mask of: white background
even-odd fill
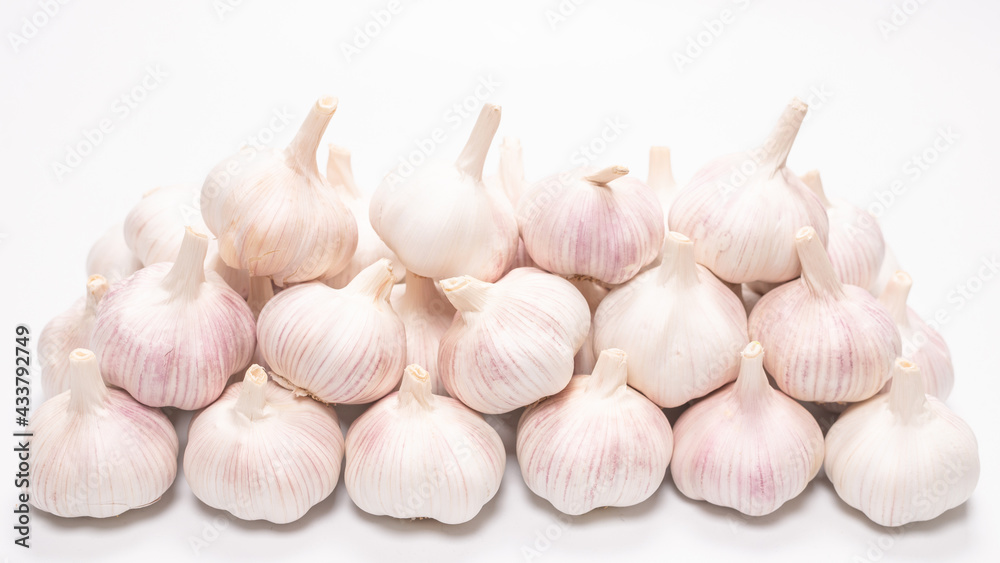
[[[682,183],[710,158],[759,143],[792,95],[814,106],[788,162],[797,172],[820,168],[830,196],[848,198],[879,213],[888,240],[915,281],[910,304],[927,317],[944,311],[943,333],[953,352],[958,382],[948,404],[971,424],[979,437],[983,476],[971,501],[930,523],[914,524],[893,535],[840,502],[822,473],[797,500],[758,520],[680,496],[668,478],[654,498],[634,508],[601,510],[567,519],[525,488],[512,455],[499,494],[473,522],[459,526],[371,517],[354,507],[342,486],[298,523],[282,526],[236,521],[195,501],[182,476],[156,506],[108,520],[60,519],[33,511],[30,552],[12,545],[13,454],[3,447],[0,560],[41,560],[283,560],[308,556],[329,560],[525,560],[524,547],[539,550],[535,560],[981,561],[1000,552],[997,336],[999,282],[982,264],[1000,252],[1000,199],[996,174],[1000,113],[997,109],[1000,4],[983,0],[910,2],[887,37],[879,27],[903,0],[696,2],[507,1],[491,3],[400,0],[398,12],[349,59],[343,46],[359,43],[357,27],[377,30],[372,11],[386,10],[388,2],[243,2],[220,16],[213,0],[174,2],[71,2],[15,50],[10,40],[41,7],[33,1],[3,2],[0,103],[2,310],[0,329],[11,340],[16,323],[28,323],[34,334],[82,293],[86,252],[152,186],[201,181],[212,165],[267,127],[273,111],[289,111],[294,122],[274,134],[276,144],[286,143],[316,97],[329,92],[341,100],[326,139],[350,147],[359,184],[370,191],[387,171],[439,127],[448,138],[434,153],[453,159],[473,122],[450,108],[467,100],[478,109],[477,84],[496,82],[488,100],[504,106],[500,134],[521,136],[529,179],[573,166],[578,148],[600,136],[610,120],[626,127],[595,159],[595,164],[626,164],[644,178],[649,144],[671,145],[676,173]],[[52,166],[104,118],[114,127],[80,165],[58,178]],[[167,75],[125,116],[117,104],[157,65]],[[948,128],[958,137],[924,171],[908,163]],[[0,428],[13,430],[12,374],[0,388]],[[704,46],[680,69],[673,56],[700,40]],[[716,36],[700,32],[730,9]],[[361,411],[337,408],[346,424]],[[959,285],[971,287],[970,299],[956,293]],[[205,539],[199,552],[192,547],[192,538]],[[495,170],[495,150],[486,167]]]

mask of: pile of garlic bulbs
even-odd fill
[[[160,408],[194,410],[181,463],[190,491],[202,502],[242,519],[292,523],[334,492],[343,466],[347,495],[368,514],[459,524],[474,519],[499,490],[507,461],[505,443],[483,416],[521,411],[513,449],[526,486],[566,515],[641,503],[659,489],[668,472],[681,494],[755,516],[771,513],[801,493],[823,468],[843,501],[886,527],[930,519],[968,500],[979,477],[978,447],[971,429],[944,404],[955,377],[944,339],[905,305],[912,279],[897,268],[876,221],[866,211],[827,196],[815,171],[800,178],[785,163],[808,108],[793,99],[761,147],[714,159],[683,186],[674,181],[667,147],[652,147],[648,184],[619,164],[563,170],[534,183],[525,179],[520,141],[503,141],[498,175],[483,177],[484,162],[500,124],[500,106],[485,105],[459,157],[389,173],[369,198],[355,183],[347,149],[330,145],[325,177],[317,161],[320,141],[339,104],[328,95],[317,100],[291,144],[283,150],[244,149],[214,166],[201,187],[179,186],[152,190],[90,251],[85,295],[46,326],[39,343],[47,401],[33,415],[35,462],[29,502],[58,516],[108,517],[155,502],[171,485],[178,470],[178,433]],[[842,412],[825,436],[805,402]],[[371,404],[343,433],[334,405]],[[672,428],[663,408],[685,408]]]

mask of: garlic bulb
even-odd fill
[[[87,293],[84,297],[78,298],[69,309],[55,317],[46,324],[39,337],[38,350],[41,369],[41,381],[46,397],[53,397],[69,388],[70,354],[74,349],[90,346],[91,335],[96,317],[98,304],[108,290],[108,281],[102,275],[92,275],[86,283]]]
[[[394,280],[390,261],[383,258],[361,271],[345,288],[338,290],[319,282],[298,285],[282,291],[269,301],[260,314],[257,335],[263,357],[270,367],[275,381],[301,395],[306,394],[326,403],[361,404],[376,400],[392,390],[401,376],[406,355],[406,340],[403,323],[388,302]]]
[[[246,373],[245,379],[228,387],[218,400],[191,419],[183,462],[185,478],[197,498],[211,507],[224,510],[243,520],[265,520],[280,524],[298,520],[313,506],[329,496],[337,484],[344,451],[344,440],[336,413],[332,409],[310,399],[296,396],[269,380],[263,368],[254,364]]]
[[[819,198],[827,210],[829,222],[829,235],[827,249],[834,271],[841,282],[866,288],[870,287],[878,276],[885,253],[885,244],[880,227],[872,214],[843,200],[828,200],[825,194],[818,170],[812,170],[800,178]]]
[[[429,375],[422,367],[411,365],[406,368],[400,389],[374,404],[350,426],[346,440],[345,486],[350,497],[359,508],[373,515],[386,515],[398,518],[432,518],[446,524],[459,524],[473,519],[485,504],[491,500],[499,488],[506,462],[506,453],[500,436],[480,415],[454,399],[433,395]]]
[[[612,166],[601,170],[585,167],[556,175],[533,184],[521,199],[518,209],[520,231],[528,254],[543,269],[560,275],[589,277],[609,285],[624,283],[656,258],[664,238],[664,220],[657,196],[649,186],[634,178],[625,177],[629,170],[622,166]]]
[[[889,280],[885,289],[878,299],[890,312],[901,335],[902,347],[902,357],[918,366],[923,376],[926,392],[942,401],[946,400],[950,394],[954,385],[954,371],[948,346],[941,335],[921,319],[917,313],[907,306],[906,302],[912,283],[911,277],[905,272],[898,271]],[[882,390],[887,393],[892,384],[891,379]]]
[[[525,483],[531,491],[551,502],[554,507],[566,514],[579,515],[600,507],[614,506],[618,507],[633,506],[649,498],[660,486],[671,458],[673,439],[669,423],[664,413],[644,396],[627,385],[626,353],[615,348],[601,351],[592,374],[575,376],[561,392],[525,409],[518,424],[516,445],[517,457]]]
[[[665,222],[669,215],[670,206],[678,193],[678,188],[672,172],[670,148],[663,146],[651,146],[649,156],[649,167],[647,183],[655,192],[663,210]]]
[[[31,442],[31,478],[28,493],[31,504],[39,509],[61,517],[87,516],[101,518],[116,516],[128,510],[143,507],[156,502],[174,481],[177,469],[178,437],[169,419],[159,410],[141,405],[123,391],[106,387],[93,351],[77,349],[69,354],[69,389],[47,400],[34,412],[29,429],[33,434]]]
[[[512,137],[505,137],[500,145],[499,168],[499,174],[484,179],[487,185],[503,190],[515,210],[527,186],[524,169],[522,147],[519,139]],[[537,266],[528,254],[523,241],[519,235],[517,250],[514,258],[503,274],[520,267],[533,267]]]
[[[628,383],[662,407],[676,407],[706,394],[735,379],[739,369],[739,352],[747,342],[747,322],[745,310],[739,298],[705,268],[695,263],[696,245],[681,233],[671,232],[666,238],[661,265],[641,274],[624,286],[612,290],[599,306],[594,319],[594,349],[620,348],[629,354]]]
[[[347,267],[335,276],[324,280],[326,284],[338,289],[345,287],[360,271],[382,258],[390,259],[397,282],[405,273],[405,269],[394,254],[379,237],[372,227],[368,217],[370,205],[369,199],[361,192],[355,181],[351,167],[351,155],[347,149],[330,144],[326,178],[341,199],[348,207],[355,219],[358,231],[358,240],[357,247]]]
[[[900,265],[898,260],[895,254],[890,247],[886,243],[885,250],[885,256],[883,260],[878,274],[876,278],[868,289],[873,296],[878,297],[883,293],[891,277],[898,271],[903,269]]]
[[[86,261],[87,276],[101,275],[107,279],[109,283],[114,283],[129,276],[143,266],[141,262],[133,254],[124,240],[122,223],[112,227],[94,243],[89,251]]]
[[[495,187],[486,185],[481,178],[487,152],[500,121],[500,106],[484,105],[466,145],[455,163],[428,162],[415,171],[397,170],[388,174],[378,187],[372,198],[369,217],[374,229],[389,248],[393,250],[407,269],[419,275],[437,279],[467,274],[492,283],[501,277],[513,259],[517,249],[518,229],[512,206],[504,194]]]
[[[891,392],[852,406],[839,417],[827,433],[825,471],[841,499],[881,526],[899,526],[912,522],[930,520],[968,500],[978,481],[980,466],[977,441],[970,427],[939,400],[926,394],[921,369],[911,362],[901,359],[895,363]]]
[[[588,280],[575,279],[569,280],[586,299],[591,313],[591,324],[585,341],[574,359],[574,374],[592,374],[597,360],[597,353],[594,346],[594,316],[601,302],[608,295],[609,290],[598,284]]]
[[[442,380],[449,393],[477,411],[488,414],[505,413],[562,390],[573,375],[574,357],[583,344],[589,331],[590,313],[586,300],[568,281],[533,268],[518,268],[493,284],[465,276],[440,281],[447,297],[460,313],[441,340],[438,362]]]
[[[141,403],[155,407],[170,406],[187,410],[199,409],[214,401],[223,391],[230,374],[246,366],[253,354],[255,342],[253,316],[246,302],[216,274],[203,270],[208,238],[187,228],[175,263],[161,262],[145,268],[111,288],[101,302],[95,323],[92,342],[107,381],[126,390]]]
[[[865,290],[839,281],[820,238],[812,227],[803,227],[794,238],[802,268],[802,277],[769,292],[759,300],[749,317],[750,338],[760,342],[768,353],[764,360],[765,369],[773,376],[781,390],[795,399],[822,402],[853,402],[863,400],[875,394],[888,380],[893,361],[901,352],[900,335],[889,312]]]
[[[737,380],[687,409],[674,426],[674,452],[671,473],[678,490],[687,497],[733,508],[749,516],[761,516],[775,511],[784,503],[800,494],[821,468],[824,454],[824,439],[821,429],[811,414],[794,400],[771,387],[763,368],[764,350],[758,342],[751,342],[742,352],[740,371]]]
[[[275,295],[274,288],[270,278],[257,276],[250,278],[249,291],[247,302],[256,325],[261,312],[266,305]],[[255,364],[260,366],[265,369],[270,369],[267,363],[264,359],[260,347],[260,342],[256,341],[254,353],[251,359],[251,364]],[[242,381],[243,377],[233,381],[231,377],[230,382]],[[238,376],[239,372],[237,372],[234,376]]]
[[[672,203],[669,218],[670,229],[685,234],[694,241],[697,260],[723,280],[733,283],[760,281],[778,283],[790,280],[799,275],[800,266],[792,240],[796,231],[807,224],[813,226],[824,248],[827,240],[828,218],[822,203],[786,165],[786,160],[807,110],[807,105],[795,98],[787,107],[766,142],[757,150],[720,157],[702,168]]]
[[[448,395],[437,373],[439,346],[441,339],[453,322],[456,310],[440,291],[434,280],[406,272],[406,283],[394,286],[390,298],[390,303],[402,321],[405,328],[406,346],[406,364],[425,366],[430,376],[431,391],[436,395]]]
[[[246,148],[219,163],[210,173],[202,188],[200,204],[203,218],[210,231],[217,236],[221,258],[232,267],[249,270],[251,276],[270,276],[278,286],[331,277],[347,267],[358,243],[358,228],[351,213],[319,171],[316,156],[320,140],[337,106],[336,98],[327,96],[321,98],[314,104],[292,143],[283,151]]]

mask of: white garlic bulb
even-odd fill
[[[777,283],[788,281],[799,275],[800,267],[793,242],[795,232],[803,226],[812,225],[825,247],[828,233],[828,217],[822,203],[786,165],[786,160],[807,110],[806,104],[795,98],[787,107],[766,142],[757,150],[720,157],[702,168],[672,203],[669,218],[670,228],[686,235],[694,241],[697,260],[721,279],[733,283],[759,281]]]
[[[39,337],[38,350],[41,369],[41,381],[46,397],[53,397],[69,388],[70,353],[75,349],[90,346],[91,335],[96,318],[98,305],[109,288],[108,282],[102,275],[93,275],[86,281],[87,294],[76,300],[70,308],[48,322],[43,329]]]
[[[350,497],[359,508],[373,515],[386,515],[398,518],[432,518],[446,524],[458,524],[472,520],[498,491],[506,463],[506,453],[500,436],[480,415],[454,399],[432,394],[429,374],[419,366],[411,365],[406,368],[399,391],[391,394],[374,404],[350,425],[346,440],[345,484]]]
[[[69,354],[69,390],[48,399],[34,412],[29,429],[33,434],[31,442],[31,477],[28,491],[30,503],[39,509],[61,517],[87,516],[101,518],[116,516],[128,510],[143,507],[156,502],[175,480],[177,468],[178,437],[170,421],[161,411],[138,403],[124,391],[106,387],[93,351],[77,349]]]
[[[949,349],[941,334],[923,321],[917,313],[906,304],[912,282],[911,276],[902,271],[897,271],[889,280],[878,300],[886,307],[892,316],[901,335],[902,347],[902,357],[916,364],[922,373],[927,393],[943,401],[947,399],[954,387],[954,370]],[[882,390],[887,393],[892,384],[891,379]]]
[[[649,167],[647,183],[655,192],[663,210],[665,227],[671,205],[679,190],[672,172],[671,155],[670,148],[663,146],[651,146],[649,154]]]
[[[380,260],[361,271],[344,289],[334,289],[320,282],[302,284],[283,290],[269,301],[261,312],[257,328],[257,335],[263,357],[270,367],[275,381],[299,394],[308,394],[325,403],[358,404],[371,402],[389,393],[400,379],[406,356],[406,339],[403,323],[389,304],[389,295],[395,281],[389,259]]]
[[[628,371],[629,384],[644,394],[660,407],[676,407],[710,392],[735,379],[739,370],[739,352],[747,342],[747,321],[744,306],[731,290],[695,261],[696,245],[680,233],[670,232],[664,241],[662,262],[659,266],[641,274],[624,286],[612,290],[599,306],[594,319],[594,344],[596,349],[619,348],[629,354]]]
[[[527,188],[525,177],[522,146],[519,139],[512,137],[505,137],[500,145],[499,170],[497,175],[484,178],[484,182],[489,186],[503,190],[515,211],[521,197]],[[537,267],[525,248],[524,243],[519,234],[517,250],[514,259],[508,266],[504,274],[516,268],[523,267]]]
[[[890,247],[886,243],[885,248],[885,255],[878,274],[871,285],[868,289],[873,296],[878,297],[882,294],[891,277],[898,271],[903,270],[895,254]]]
[[[170,406],[187,410],[199,409],[213,402],[223,391],[230,374],[246,366],[253,355],[255,343],[253,316],[246,302],[215,273],[203,270],[208,238],[187,228],[175,263],[161,262],[145,268],[112,287],[101,301],[94,327],[92,343],[107,381],[126,390],[141,403],[154,407]]]
[[[528,254],[542,269],[565,276],[584,276],[611,285],[622,283],[632,278],[646,265],[656,259],[664,238],[664,220],[657,196],[649,186],[635,178],[626,177],[628,169],[622,166],[612,166],[601,170],[585,167],[555,175],[533,184],[521,199],[518,208],[519,228]]]
[[[453,322],[456,310],[443,294],[434,280],[407,271],[405,284],[394,285],[390,298],[392,307],[402,321],[405,328],[406,346],[406,365],[427,366],[426,370],[430,374],[431,392],[437,395],[448,395],[438,373],[438,362],[439,346],[441,339]]]
[[[106,278],[109,283],[114,283],[127,277],[144,266],[134,255],[128,247],[123,234],[123,224],[118,224],[111,228],[94,243],[88,253],[86,261],[87,276],[100,275]]]
[[[517,428],[517,457],[525,483],[536,494],[546,499],[562,512],[572,515],[579,515],[599,507],[635,505],[649,498],[660,486],[671,458],[673,440],[670,425],[664,413],[643,395],[627,386],[626,353],[619,349],[602,350],[592,375],[578,375],[559,393],[525,409]]]
[[[601,302],[608,294],[609,290],[594,282],[582,279],[568,279],[586,299],[591,313],[591,325],[584,343],[574,358],[574,374],[592,374],[598,355],[594,345],[594,334],[595,330],[594,317]]]
[[[460,313],[441,340],[438,362],[442,381],[449,394],[478,411],[487,414],[505,413],[562,390],[573,375],[574,357],[583,344],[589,331],[590,313],[586,300],[568,281],[534,268],[518,268],[492,284],[467,275],[440,281],[446,296]]]
[[[298,397],[269,380],[263,368],[254,364],[247,372],[244,380],[229,386],[219,399],[191,419],[183,462],[185,478],[197,498],[211,507],[227,511],[244,520],[265,520],[280,524],[298,520],[313,506],[329,496],[337,484],[344,451],[344,440],[337,415],[332,409],[305,397]]]
[[[921,370],[911,362],[901,359],[895,363],[890,392],[852,406],[841,415],[827,433],[825,471],[841,499],[881,526],[895,526],[932,519],[968,500],[978,481],[980,466],[977,441],[970,427],[937,398],[926,395]]]
[[[319,172],[316,154],[322,136],[337,107],[337,99],[327,96],[319,99],[313,106],[291,144],[284,151],[246,148],[219,163],[209,174],[202,188],[200,204],[205,223],[218,240],[220,256],[230,267],[249,270],[251,276],[270,276],[278,286],[332,277],[346,267],[357,246],[358,236],[357,226],[350,211]]]
[[[803,227],[794,238],[802,268],[802,276],[769,292],[759,300],[749,316],[749,337],[760,342],[768,352],[764,360],[765,368],[774,378],[781,390],[795,399],[822,402],[853,402],[867,399],[876,393],[890,377],[893,361],[901,352],[900,335],[889,312],[864,289],[839,282],[822,242],[813,227]]]
[[[436,280],[465,274],[491,282],[501,278],[517,251],[518,229],[512,206],[502,191],[483,182],[482,173],[487,152],[500,121],[500,106],[485,105],[462,152],[455,163],[436,161],[427,162],[415,171],[397,170],[387,174],[373,195],[369,214],[371,225],[388,247],[394,251],[408,271]]]
[[[687,497],[733,508],[749,516],[761,516],[775,511],[784,503],[800,494],[819,471],[824,458],[824,440],[821,428],[811,414],[797,402],[770,386],[763,365],[764,350],[758,342],[751,342],[742,352],[741,366],[737,380],[687,409],[674,424],[674,451],[671,473],[678,490]]]

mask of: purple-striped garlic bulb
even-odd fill
[[[257,331],[261,351],[275,381],[301,395],[309,395],[325,403],[346,404],[363,404],[379,399],[391,391],[400,380],[406,356],[406,339],[403,322],[390,305],[389,298],[394,282],[391,262],[384,258],[362,270],[344,289],[334,289],[320,282],[302,284],[283,290],[270,300],[260,314]]]
[[[670,149],[665,146],[651,146],[649,153],[649,167],[647,179],[647,183],[655,192],[663,210],[665,226],[669,230],[666,223],[672,202],[677,196],[680,188],[677,184],[672,172],[671,155]]]
[[[590,312],[587,302],[577,289],[566,280],[534,268],[518,268],[495,283],[489,283],[466,275],[440,281],[446,296],[460,313],[441,340],[438,362],[442,381],[449,394],[478,411],[487,414],[505,413],[556,393],[567,385],[574,372],[574,357],[586,339],[590,324]]]
[[[142,404],[157,407],[169,406],[190,411],[205,407],[220,396],[231,374],[247,366],[255,348],[254,321],[249,305],[217,274],[203,268],[209,241],[206,236],[187,228],[175,262],[159,262],[143,269],[112,287],[100,302],[91,343],[100,360],[101,370],[109,383],[126,390]]]
[[[100,275],[106,278],[112,284],[127,277],[144,266],[130,250],[124,238],[122,223],[112,227],[93,244],[88,253],[86,261],[86,271],[88,276]]]
[[[816,475],[822,465],[824,453],[824,438],[820,427],[809,411],[794,400],[770,386],[763,366],[764,350],[758,342],[751,342],[742,352],[739,375],[735,381],[687,409],[674,424],[674,450],[671,473],[678,490],[687,497],[733,508],[746,515],[759,516],[773,512],[786,502],[799,495]]]
[[[695,262],[696,245],[680,233],[670,232],[664,243],[661,264],[611,292],[601,303],[594,318],[594,349],[620,348],[629,355],[628,383],[662,407],[676,407],[710,392],[735,379],[739,370],[739,352],[747,342],[747,318],[742,301],[706,268]]]
[[[531,491],[552,503],[555,508],[568,515],[579,515],[597,508],[610,506],[623,507],[638,504],[650,497],[660,486],[671,458],[673,441],[670,425],[663,411],[641,394],[627,385],[626,353],[615,348],[601,351],[592,374],[575,376],[564,390],[526,409],[518,422],[516,446],[517,458],[525,482]]]
[[[455,399],[432,394],[430,375],[420,366],[410,365],[405,370],[399,391],[385,397],[370,407],[349,428],[346,439],[345,483],[349,496],[359,508],[373,515],[386,515],[398,518],[432,518],[446,524],[460,524],[473,519],[498,491],[505,467],[506,453],[500,435],[478,414]]]
[[[828,217],[822,203],[786,165],[786,160],[807,110],[807,105],[796,98],[788,105],[769,137],[759,149],[720,157],[703,167],[673,201],[668,220],[671,229],[685,234],[694,241],[697,260],[725,282],[738,283],[758,281],[776,283],[788,281],[799,275],[800,266],[793,241],[796,230],[808,224],[814,227],[821,242],[825,247],[828,233]]]
[[[773,377],[781,390],[795,399],[828,403],[856,402],[866,399],[878,392],[889,378],[894,360],[902,352],[900,335],[888,310],[863,288],[842,283],[838,280],[821,239],[812,227],[803,227],[794,238],[802,268],[802,276],[769,292],[756,304],[749,317],[750,338],[759,342],[768,352],[764,359],[764,366]]]
[[[69,353],[69,389],[48,399],[34,412],[28,430],[34,434],[31,440],[31,477],[27,493],[31,504],[40,510],[62,517],[86,516],[100,518],[116,516],[128,510],[147,506],[157,501],[175,480],[177,470],[178,438],[171,421],[159,410],[142,405],[122,390],[108,388],[103,379],[94,352],[80,348]]]
[[[393,287],[390,300],[393,309],[401,319],[405,328],[406,342],[406,365],[414,365],[425,366],[431,380],[431,391],[436,395],[448,395],[438,373],[438,358],[440,341],[454,320],[456,310],[433,280],[410,272],[406,272],[405,284],[398,284]]]
[[[569,280],[586,299],[591,313],[591,325],[584,343],[574,358],[574,374],[588,374],[592,373],[599,354],[594,345],[594,334],[595,330],[594,317],[601,302],[609,293],[608,289],[593,281],[580,279]]]
[[[71,352],[76,349],[89,347],[99,303],[109,288],[108,282],[102,275],[91,275],[86,284],[87,294],[77,299],[70,308],[50,320],[43,329],[39,337],[38,349],[41,371],[41,383],[46,397],[50,398],[70,388],[69,376]]]
[[[194,416],[190,424],[183,462],[185,478],[195,496],[210,507],[227,511],[242,520],[266,520],[280,525],[300,519],[313,506],[330,496],[337,484],[344,452],[344,439],[335,410],[306,397],[299,397],[268,379],[262,366],[254,365],[247,370],[244,380],[230,385],[216,402]]]
[[[526,250],[540,268],[558,275],[591,278],[607,285],[620,284],[632,278],[644,267],[656,259],[664,238],[664,220],[661,207],[655,192],[643,182],[627,175],[629,171],[625,166],[611,166],[601,170],[585,167],[567,171],[534,183],[522,197],[518,206],[518,222]]]

